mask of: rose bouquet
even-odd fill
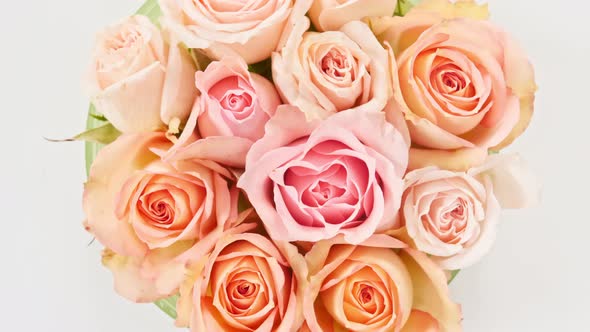
[[[86,229],[104,246],[102,263],[113,272],[116,292],[134,302],[154,302],[181,326],[200,331],[461,331],[461,307],[452,301],[447,285],[459,271],[477,262],[491,249],[502,208],[523,208],[536,202],[539,188],[518,155],[499,153],[526,130],[532,115],[536,86],[532,67],[524,53],[506,32],[489,22],[487,6],[470,1],[322,0],[203,1],[150,0],[135,14],[99,33],[86,82],[91,102],[87,131],[74,138],[87,141],[86,157],[89,173],[83,196]]]

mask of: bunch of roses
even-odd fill
[[[162,15],[155,26],[146,16],[132,16],[100,33],[93,60],[89,84],[93,105],[123,134],[101,150],[93,164],[84,194],[85,226],[105,247],[103,262],[114,274],[116,290],[131,301],[150,302],[179,293],[177,325],[200,331],[461,331],[461,308],[450,299],[447,284],[450,272],[476,263],[492,246],[501,208],[521,208],[535,202],[537,188],[517,155],[490,154],[508,145],[525,130],[532,115],[535,88],[533,70],[526,56],[507,34],[487,21],[487,7],[471,1],[424,0],[403,17],[394,15],[396,0],[298,0],[220,1],[159,0]],[[248,69],[270,66],[265,76]]]

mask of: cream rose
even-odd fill
[[[487,18],[487,7],[478,5],[473,1],[424,0],[404,17],[385,17],[368,19],[379,40],[390,43],[396,55],[403,110],[411,134],[414,147],[411,154],[410,168],[418,168],[434,164],[447,169],[462,170],[484,161],[488,149],[497,150],[508,145],[525,130],[532,116],[534,96],[536,88],[533,69],[525,54],[507,34],[483,19]]]
[[[107,28],[98,35],[87,85],[94,106],[121,132],[131,133],[156,130],[165,126],[171,119],[176,118],[185,121],[189,114],[196,95],[196,89],[193,84],[194,80],[195,66],[187,52],[174,43],[167,45],[157,27],[145,16],[137,15],[128,18],[117,24]],[[147,95],[144,91],[151,91]]]
[[[197,247],[196,251],[206,251],[207,244],[215,241],[237,216],[237,203],[238,191],[232,184],[233,176],[225,169],[212,162],[195,159],[176,160],[171,163],[160,158],[173,145],[162,133],[125,134],[100,151],[90,171],[89,179],[85,186],[83,205],[87,217],[86,228],[107,248],[102,262],[114,272],[116,290],[128,299],[139,302],[147,302],[171,295],[176,291],[184,275],[184,252],[193,246]]]
[[[495,239],[501,208],[522,208],[535,204],[539,196],[538,184],[517,155],[498,155],[490,157],[483,166],[471,169],[466,172],[454,172],[432,167],[415,170],[406,175],[401,213],[407,232],[414,246],[421,251],[430,255],[446,270],[453,270],[466,268],[480,260],[491,248]]]
[[[205,54],[214,59],[219,59],[227,55],[237,55],[245,59],[249,64],[265,60],[276,48],[283,32],[294,21],[303,18],[311,4],[311,0],[278,0],[244,1],[209,0],[196,1],[184,0],[159,0],[164,15],[160,22],[177,38],[189,47],[202,50]]]
[[[350,109],[378,112],[383,110],[390,96],[390,82],[388,53],[377,40],[367,25],[358,21],[351,22],[343,26],[340,31],[319,32],[305,32],[309,27],[309,20],[305,18],[296,24],[292,32],[279,52],[273,54],[272,63],[273,79],[285,102],[297,106],[306,113],[308,119],[323,119],[334,113]]]
[[[362,19],[366,17],[383,16],[393,16],[397,4],[397,0],[316,0],[310,9],[309,14],[315,28],[319,31],[337,30],[348,22]]]
[[[309,283],[303,299],[304,316],[307,323],[301,331],[321,332],[326,331],[395,331],[410,332],[427,331],[456,332],[461,331],[461,308],[450,300],[445,272],[424,254],[413,249],[405,249],[405,244],[385,235],[375,235],[365,242],[357,246],[346,244],[340,239],[318,242],[305,256],[309,270]]]

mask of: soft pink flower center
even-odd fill
[[[355,66],[350,61],[351,57],[350,54],[346,54],[341,50],[337,48],[333,48],[321,59],[321,68],[324,73],[330,78],[335,81],[343,81],[341,80],[351,81],[355,80],[356,74],[354,70]]]
[[[234,117],[239,120],[243,119],[248,116],[252,109],[248,109],[252,104],[252,97],[248,94],[241,91],[239,92],[231,92],[224,96],[220,103],[225,110],[229,110]]]
[[[209,90],[209,97],[213,98],[218,102],[224,116],[239,121],[247,119],[253,114],[254,110],[253,104],[254,98],[250,84],[240,77],[232,76],[233,77],[228,77],[220,81]]]
[[[131,48],[134,44],[143,39],[141,35],[137,30],[133,29],[125,29],[118,34],[114,36],[114,38],[108,40],[105,45],[109,53],[113,53],[118,51],[122,49],[126,49]]]
[[[339,225],[343,228],[349,228],[356,227],[364,221],[372,210],[373,198],[371,189],[373,184],[369,182],[370,172],[365,160],[344,153],[340,155],[339,150],[350,151],[348,147],[337,141],[328,141],[319,144],[310,151],[298,161],[294,161],[285,167],[284,178],[284,186],[279,187],[287,209],[298,223],[305,226],[318,227],[324,227],[326,223],[334,225]]]
[[[470,208],[467,202],[461,198],[457,198],[447,205],[442,205],[447,203],[444,198],[440,198],[433,201],[430,213],[428,218],[423,218],[423,226],[431,233],[440,239],[441,241],[452,244],[457,243],[461,241],[461,236],[467,228]]]

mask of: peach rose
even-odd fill
[[[315,28],[319,31],[337,30],[348,22],[352,21],[359,20],[365,17],[384,16],[393,16],[397,4],[397,0],[316,0],[310,9],[309,14]]]
[[[232,176],[228,171],[212,162],[187,159],[169,163],[159,158],[172,146],[163,133],[125,134],[100,151],[90,171],[89,179],[85,186],[83,205],[87,218],[86,227],[107,249],[103,262],[114,271],[117,291],[132,301],[147,302],[173,294],[183,277],[184,262],[177,258],[198,241],[200,246],[221,234],[237,216],[237,190],[231,186]]]
[[[280,103],[280,98],[273,84],[265,78],[257,74],[249,72],[246,64],[242,59],[235,57],[224,57],[221,61],[211,62],[205,71],[196,73],[196,85],[201,94],[198,98],[191,114],[177,145],[178,147],[177,156],[189,156],[216,160],[228,166],[243,168],[245,163],[246,154],[252,144],[264,135],[264,127]],[[201,139],[187,146],[185,140],[197,131]],[[217,155],[211,155],[205,151],[222,150],[229,158]]]
[[[295,106],[280,106],[276,114],[267,124],[265,136],[253,145],[248,154],[245,173],[240,177],[238,186],[243,189],[265,226],[271,238],[280,241],[302,241],[313,242],[343,234],[350,243],[359,243],[371,236],[375,231],[388,229],[396,226],[395,220],[402,194],[402,178],[406,169],[408,146],[400,132],[387,122],[383,113],[351,111],[341,112],[322,121],[307,122],[305,116]]]
[[[434,164],[446,169],[462,170],[484,161],[488,149],[498,150],[508,145],[526,129],[533,112],[534,95],[536,88],[533,69],[525,54],[506,33],[483,19],[487,18],[487,7],[477,5],[474,1],[468,0],[453,3],[447,0],[425,0],[403,17],[385,17],[369,19],[372,28],[380,40],[391,44],[397,59],[400,90],[403,96],[404,112],[415,147],[411,153],[410,168],[418,168]]]
[[[405,248],[405,244],[386,235],[375,235],[365,242],[357,246],[346,244],[342,238],[319,242],[305,256],[308,265],[310,277],[303,300],[304,316],[307,324],[301,331],[321,332],[356,331],[449,332],[461,331],[462,316],[460,306],[451,301],[444,271],[424,254],[413,249]]]
[[[401,214],[408,234],[417,249],[432,256],[445,270],[463,269],[479,261],[491,248],[495,239],[501,208],[523,208],[538,202],[539,192],[536,181],[517,155],[497,155],[491,157],[483,166],[471,169],[466,172],[454,172],[431,167],[415,170],[406,175]]]
[[[119,130],[126,133],[132,133],[160,129],[173,118],[178,118],[184,121],[188,116],[196,94],[193,82],[195,67],[188,53],[174,43],[167,45],[157,27],[145,16],[137,15],[128,18],[117,24],[107,28],[99,34],[95,49],[87,86],[94,106]]]
[[[289,262],[283,253],[267,238],[258,234],[229,230],[227,234],[219,240],[211,254],[205,256],[194,262],[187,272],[187,278],[180,290],[181,297],[177,305],[178,316],[176,324],[181,327],[190,326],[191,331],[258,331],[262,332],[279,331],[296,331],[302,323],[300,299],[296,293],[298,287],[297,280]],[[302,256],[299,260],[299,266],[305,266]]]
[[[306,113],[308,119],[322,119],[337,112],[350,109],[379,112],[383,110],[390,96],[389,54],[380,44],[366,24],[358,21],[351,22],[343,26],[339,31],[319,32],[306,32],[309,27],[309,19],[298,21],[280,51],[273,54],[272,61],[273,79],[285,102],[297,106]]]
[[[279,43],[282,33],[291,22],[303,18],[311,4],[312,0],[276,0],[248,1],[204,0],[200,1],[176,0],[159,0],[163,12],[162,25],[177,38],[191,48],[199,49],[212,59],[219,59],[227,55],[237,55],[245,59],[248,64],[254,63],[267,59],[276,48]]]

